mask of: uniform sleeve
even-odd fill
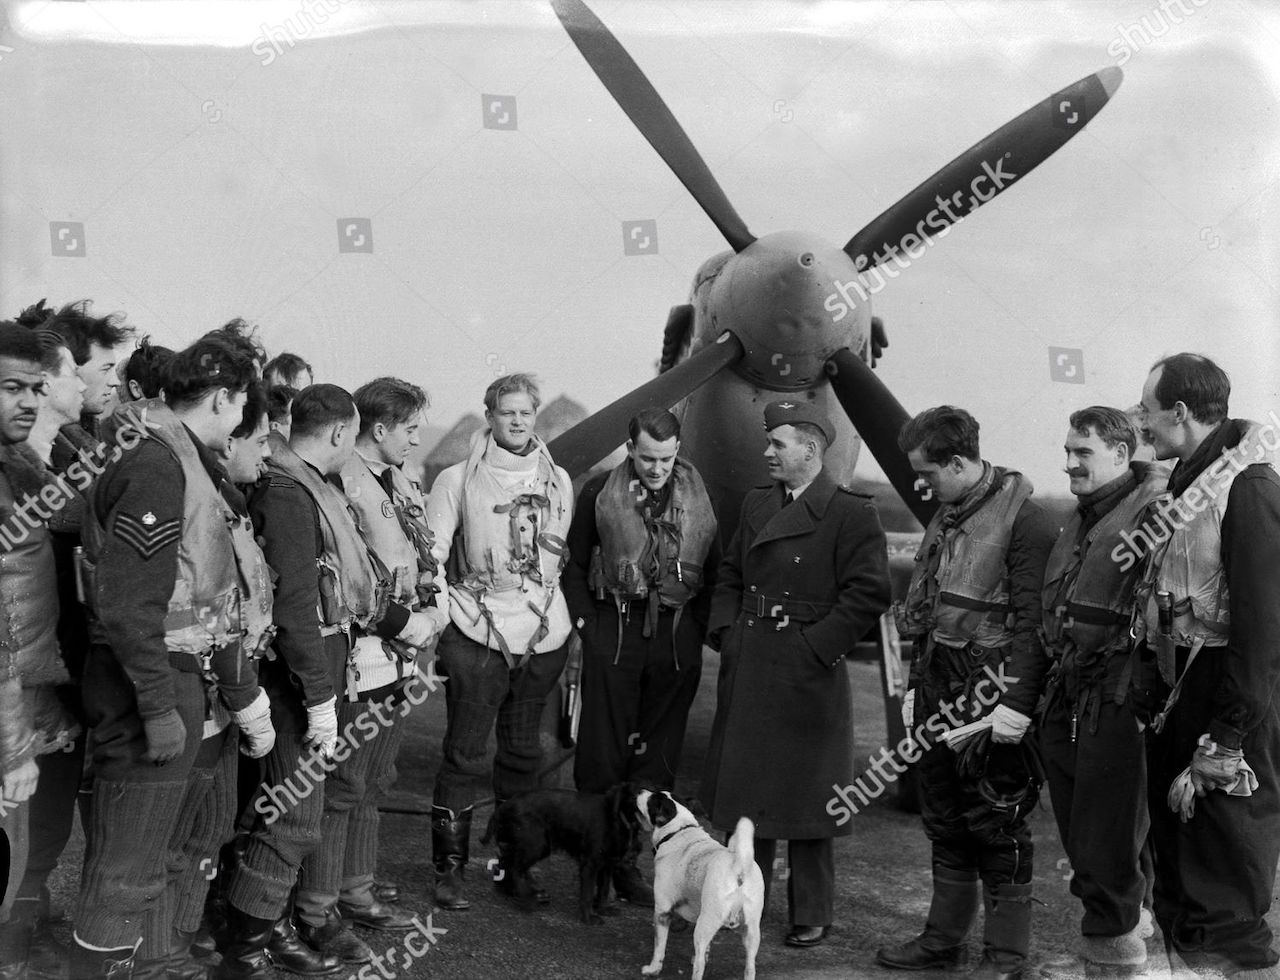
[[[217,678],[219,695],[224,705],[231,711],[239,711],[245,709],[254,701],[260,688],[256,663],[247,657],[240,642],[236,641],[225,645],[215,651],[211,661],[211,669]]]
[[[839,592],[833,608],[825,617],[802,629],[802,635],[822,661],[832,666],[849,653],[890,605],[891,593],[886,538],[873,503],[852,504],[840,525],[835,542],[835,570]]]
[[[712,598],[718,579],[718,570],[723,558],[723,550],[720,543],[719,531],[714,535],[703,566],[703,582],[698,594],[689,602],[689,611],[695,621],[705,632],[709,622]]]
[[[114,656],[133,685],[141,717],[153,718],[176,707],[173,679],[165,637],[164,621],[176,581],[185,483],[180,464],[162,444],[149,439],[105,473],[94,489],[94,510],[106,533],[95,571],[95,613]]]
[[[1220,685],[1215,697],[1215,717],[1210,727],[1211,738],[1228,747],[1237,749],[1250,732],[1272,714],[1280,672],[1280,478],[1269,467],[1249,467],[1233,481],[1222,525],[1222,559],[1228,585],[1231,626]]]
[[[1060,531],[1056,522],[1037,502],[1028,499],[1023,504],[1014,520],[1006,564],[1010,585],[1010,600],[1013,607],[1013,637],[1008,656],[1007,675],[1009,682],[1001,701],[1005,706],[1028,716],[1034,713],[1050,662],[1037,633],[1042,621],[1042,589],[1047,560]]]
[[[274,648],[301,684],[303,702],[307,707],[322,703],[335,695],[330,679],[329,661],[321,633],[318,609],[319,593],[319,574],[316,561],[321,551],[318,511],[309,495],[292,480],[271,474],[257,484],[249,500],[250,515],[266,560],[278,576],[274,597],[273,619],[277,629]]]
[[[569,562],[562,577],[562,585],[571,618],[575,621],[582,619],[589,622],[595,613],[594,598],[589,579],[592,550],[600,542],[596,520],[596,500],[607,478],[607,473],[592,478],[584,486],[578,499],[568,536]]]
[[[707,636],[714,648],[719,649],[718,635],[734,623],[740,610],[743,590],[742,565],[745,547],[744,532],[748,502],[752,499],[749,494],[743,502],[737,527],[716,571],[716,583],[712,593],[707,625]]]

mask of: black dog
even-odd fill
[[[531,909],[534,891],[528,869],[557,850],[578,859],[580,876],[579,911],[584,924],[601,924],[601,915],[616,911],[606,906],[612,874],[619,863],[637,855],[641,845],[641,833],[635,806],[636,790],[631,784],[617,784],[604,794],[580,793],[568,790],[536,790],[516,794],[496,809],[481,840],[487,844],[496,837],[500,858],[500,869],[493,874],[499,890],[514,896],[525,910]]]

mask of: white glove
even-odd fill
[[[907,691],[904,695],[901,707],[901,715],[904,726],[909,735],[912,731],[914,719],[914,708],[916,691],[913,689]]]
[[[22,764],[0,778],[0,812],[5,808],[3,804],[17,805],[26,802],[36,790],[39,774],[39,768],[34,758],[30,758]]]
[[[991,737],[993,743],[1016,744],[1021,741],[1031,722],[1031,718],[1000,703],[990,714],[992,725]]]
[[[275,743],[276,735],[270,716],[270,701],[265,691],[260,688],[253,702],[246,708],[231,712],[232,718],[245,737],[245,741],[239,750],[253,759],[263,758],[271,751]]]
[[[336,697],[331,696],[328,700],[319,704],[307,707],[308,721],[308,728],[303,741],[326,758],[332,758],[338,737],[338,724],[336,712]]]
[[[411,646],[420,649],[427,646],[435,636],[439,629],[438,619],[432,616],[426,611],[411,612],[405,626],[396,637]]]

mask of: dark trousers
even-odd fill
[[[74,824],[77,800],[84,773],[87,732],[82,732],[72,744],[69,752],[60,751],[38,757],[40,772],[38,785],[30,800],[29,852],[27,866],[18,894],[23,899],[38,899],[49,877],[54,870],[71,836]],[[74,697],[79,698],[79,689],[74,687]]]
[[[399,708],[408,704],[402,700],[387,706],[381,700],[377,709],[368,701],[344,702],[338,705],[339,731],[352,733],[350,754],[336,765],[326,779],[320,843],[303,861],[295,905],[299,918],[316,928],[324,925],[327,911],[337,903],[341,893],[347,854],[353,845],[362,848],[361,862],[376,861],[377,803],[380,779],[392,765],[404,731]],[[366,808],[374,810],[371,826],[362,819],[357,837],[351,837],[352,817],[359,810],[367,819]],[[374,865],[368,864],[370,884]],[[372,843],[373,854],[367,853]]]
[[[91,747],[96,772],[89,830],[92,844],[86,856],[75,920],[75,935],[88,946],[111,949],[141,945],[139,956],[155,960],[169,951],[175,900],[168,869],[176,827],[184,820],[184,807],[202,747],[202,731],[206,710],[206,687],[200,675],[175,669],[173,675],[175,706],[187,730],[186,746],[181,756],[160,767],[144,759],[146,738],[131,684],[107,647],[94,646],[87,661],[84,684],[86,714],[93,729]]]
[[[505,799],[518,792],[536,788],[543,754],[540,738],[540,724],[547,697],[556,685],[567,658],[567,644],[552,651],[532,655],[524,666],[509,668],[501,652],[471,640],[450,623],[441,636],[437,650],[437,673],[445,679],[447,720],[441,766],[434,788],[433,803],[456,813],[473,805],[478,797],[477,788],[487,771],[487,741],[496,724],[497,747],[492,769],[493,791],[497,799]]]
[[[933,846],[933,865],[961,872],[976,872],[988,889],[1004,884],[1025,884],[1032,880],[1033,838],[1025,816],[1034,808],[1035,800],[1013,809],[996,809],[981,797],[976,780],[961,777],[956,768],[957,753],[940,742],[923,753],[918,765],[919,792],[924,829]],[[934,650],[916,700],[915,717],[917,725],[934,715],[946,718],[945,706],[965,723],[991,711],[997,691],[983,681],[987,674],[968,652],[939,646]],[[986,764],[987,777],[1003,792],[1012,790],[1016,774],[1023,771],[1018,745],[991,745]],[[981,698],[993,698],[991,705],[981,705]],[[993,654],[992,668],[999,656]]]
[[[585,792],[603,792],[616,783],[631,781],[669,790],[674,787],[689,713],[701,676],[702,631],[686,611],[674,629],[675,610],[663,609],[652,636],[644,638],[644,603],[633,603],[622,619],[612,600],[596,603],[597,615],[582,631],[581,715],[574,771],[577,788]]]
[[[323,760],[304,744],[303,734],[278,732],[273,750],[265,757],[264,783],[253,805],[257,818],[247,849],[231,878],[226,899],[242,912],[257,918],[275,919],[283,914],[303,861],[319,845],[322,816],[324,807],[326,774],[335,764]]]
[[[194,766],[179,820],[170,843],[168,888],[172,891],[172,928],[183,933],[195,933],[200,927],[207,893],[218,872],[220,848],[232,838],[236,803],[236,779],[239,738],[238,729],[232,724],[221,732],[204,740]]]
[[[1070,891],[1083,902],[1082,936],[1114,937],[1131,931],[1137,925],[1146,889],[1141,854],[1148,833],[1145,745],[1130,707],[1116,704],[1106,685],[1097,685],[1090,691],[1082,713],[1064,697],[1054,697],[1043,718],[1039,735],[1054,814],[1072,871]],[[1072,715],[1076,715],[1074,738],[1072,732]]]
[[[1193,967],[1199,956],[1226,955],[1239,967],[1253,968],[1273,965],[1280,958],[1272,948],[1272,931],[1264,919],[1271,903],[1280,851],[1280,705],[1273,700],[1263,721],[1243,740],[1244,757],[1258,777],[1259,787],[1251,797],[1233,797],[1216,790],[1196,799],[1194,816],[1185,823],[1169,809],[1166,799],[1171,783],[1190,762],[1200,736],[1208,731],[1216,710],[1213,697],[1219,689],[1224,652],[1205,648],[1189,670],[1179,702],[1168,717],[1163,733],[1148,738],[1149,803],[1155,867],[1154,913],[1165,935]]]
[[[785,875],[787,886],[789,923],[794,926],[829,926],[832,922],[835,890],[833,838],[793,840],[787,842],[788,861]],[[775,868],[777,840],[770,838],[756,838],[754,844],[755,861],[762,871],[765,884],[765,907],[767,908]]]

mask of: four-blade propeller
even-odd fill
[[[870,268],[902,249],[908,252],[1001,193],[1075,136],[1105,105],[1122,81],[1121,69],[1110,67],[1083,78],[1021,114],[943,167],[855,234],[843,248],[859,270]],[[593,71],[739,254],[755,241],[689,139],[643,72],[605,25],[579,0],[551,0],[556,14]],[[647,407],[670,407],[743,356],[743,344],[727,330],[714,343],[621,398],[550,443],[555,459],[575,476],[616,449],[632,415]],[[899,494],[922,523],[927,523],[938,503],[915,492],[916,476],[897,444],[897,434],[909,415],[889,390],[854,352],[841,348],[827,361],[827,374],[842,407]],[[884,344],[882,328],[872,336],[873,348]]]

